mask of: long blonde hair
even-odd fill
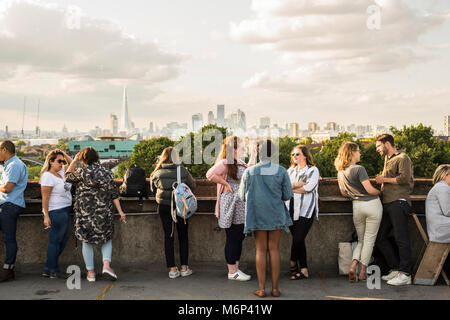
[[[171,164],[175,162],[173,161],[178,159],[173,159],[173,157],[172,156],[174,147],[166,147],[162,152],[154,170],[151,175],[152,176],[155,172],[161,168],[162,164]]]
[[[64,158],[64,153],[61,151],[56,149],[51,151],[50,151],[46,158],[45,162],[40,172],[40,176],[42,177],[44,173],[49,171],[51,167],[51,162],[54,162],[59,155],[63,156]]]
[[[433,176],[433,184],[435,184],[445,179],[445,178],[449,173],[450,175],[450,164],[443,164],[439,166],[438,167]]]
[[[359,147],[356,143],[350,142],[345,142],[340,148],[337,156],[334,162],[335,167],[337,171],[341,171],[351,163],[353,159],[353,152],[358,151]]]

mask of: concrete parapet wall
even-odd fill
[[[337,274],[338,242],[350,241],[354,229],[351,212],[351,202],[339,196],[336,179],[324,179],[321,183],[319,190],[321,201],[319,220],[314,222],[306,240],[309,268],[313,271],[320,271]],[[120,223],[117,216],[113,240],[113,263],[124,266],[132,264],[159,263],[165,266],[164,245],[164,237],[160,219],[156,212],[156,204],[153,197],[144,201],[143,206],[139,206],[136,199],[122,199],[121,203],[127,215],[127,224]],[[218,227],[217,220],[213,214],[216,192],[215,185],[205,180],[197,180],[198,187],[195,193],[199,199],[199,211],[189,221],[189,258],[191,263],[206,261],[225,263],[224,252],[225,232]],[[18,218],[17,237],[19,250],[16,264],[18,268],[24,263],[45,263],[48,240],[48,231],[44,230],[43,223],[40,213],[39,184],[35,181],[30,181],[26,192],[27,202],[27,210]],[[60,259],[61,265],[72,264],[84,265],[81,250],[81,243],[72,235]],[[425,228],[425,219],[423,210],[425,195],[431,187],[431,181],[427,179],[416,180],[414,208]],[[423,244],[412,217],[409,222],[409,226],[413,257],[415,262]],[[241,262],[248,265],[254,265],[255,255],[254,237],[247,237],[244,241],[244,245]],[[291,235],[283,232],[280,245],[282,261],[286,267],[290,257]],[[96,265],[101,263],[100,249],[96,247]],[[5,248],[3,243],[0,243],[0,259],[4,259]],[[178,261],[178,247],[176,238],[176,261]]]

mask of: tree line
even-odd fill
[[[359,141],[354,134],[346,133],[340,133],[337,137],[324,143],[322,147],[313,147],[311,138],[302,139],[285,136],[279,138],[279,163],[287,169],[290,165],[290,154],[293,147],[299,144],[305,144],[310,147],[314,162],[319,170],[322,177],[336,177],[337,173],[333,163],[340,147],[345,141],[352,141],[358,144],[361,150],[361,163],[366,169],[369,176],[375,176],[382,172],[384,160],[376,151],[375,142],[375,137]],[[435,170],[440,164],[450,163],[450,144],[445,141],[433,139],[433,128],[420,124],[416,126],[403,126],[403,128],[389,127],[394,137],[397,149],[404,151],[409,155],[414,165],[414,177],[431,178]],[[158,157],[164,148],[181,143],[186,135],[175,141],[165,137],[153,138],[145,140],[134,146],[133,152],[129,160],[121,163],[115,173],[115,178],[122,178],[127,168],[133,165],[139,165],[146,171],[147,177],[151,174]],[[207,125],[197,132],[188,133],[192,147],[190,156],[193,163],[195,149],[203,151],[212,141],[203,141],[200,136],[204,134],[208,129],[219,129],[225,138],[228,129],[214,125]],[[211,164],[203,163],[202,164],[186,164],[185,166],[195,178],[204,178]]]

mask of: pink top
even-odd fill
[[[207,171],[206,176],[208,180],[211,180],[214,176],[218,176],[225,180],[226,182],[228,168],[226,164],[227,164],[227,159],[223,159],[217,163]],[[215,209],[215,215],[218,219],[219,218],[220,208],[220,196],[224,189],[224,186],[221,184],[217,184],[217,199]],[[250,166],[250,162],[249,161],[249,165],[245,164],[243,161],[239,161],[240,164],[246,167]]]

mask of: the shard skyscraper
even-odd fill
[[[126,86],[124,87],[123,100],[122,111],[120,121],[120,131],[128,132],[130,128],[130,122],[128,112],[127,92],[127,88]]]

